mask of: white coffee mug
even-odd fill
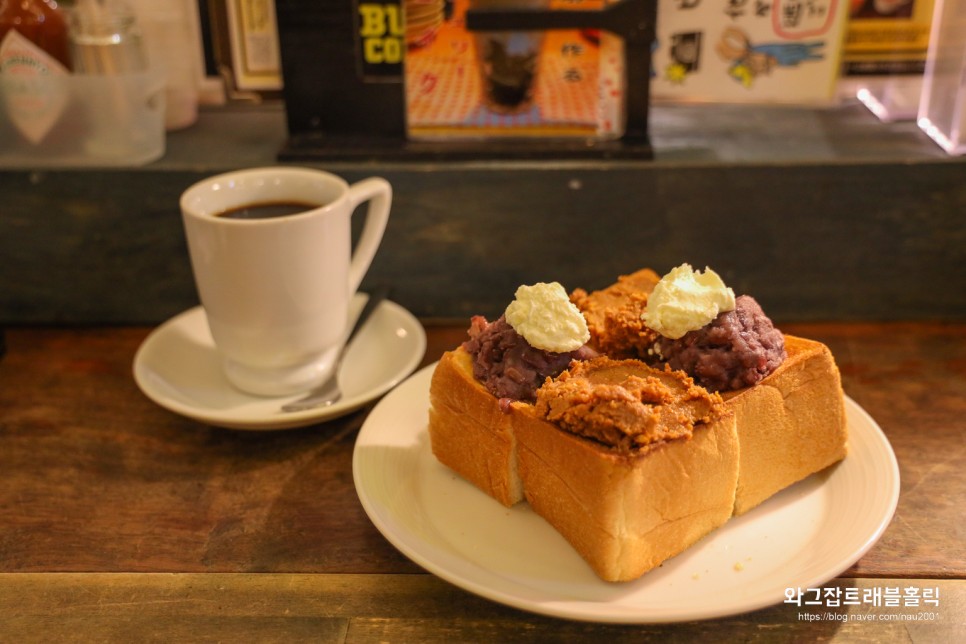
[[[381,178],[369,178],[351,185],[336,175],[313,169],[282,166],[233,171],[200,181],[184,192],[180,202],[194,278],[215,344],[223,360],[225,375],[234,386],[250,394],[280,396],[303,391],[321,383],[332,373],[336,354],[348,324],[349,306],[381,242],[390,212],[392,193],[390,184]],[[296,214],[236,220],[230,213],[244,207],[283,203],[304,205],[292,207]],[[351,218],[357,206],[371,200],[359,241],[352,250]]]

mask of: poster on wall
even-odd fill
[[[754,103],[825,103],[834,99],[848,6],[839,0],[661,0],[658,8],[657,39],[654,46],[651,93],[655,101]]]
[[[874,75],[921,75],[925,67],[934,5],[933,0],[851,0],[850,14],[843,54],[843,74],[848,77]]]

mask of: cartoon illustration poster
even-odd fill
[[[848,6],[841,0],[659,0],[657,38],[654,48],[651,92],[654,101],[792,103],[824,103],[834,99]]]

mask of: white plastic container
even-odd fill
[[[937,0],[918,115],[918,125],[950,155],[966,155],[966,0]]]
[[[191,0],[133,0],[132,4],[137,12],[149,60],[151,66],[162,70],[165,76],[166,107],[165,124],[169,131],[186,128],[196,122],[204,67],[197,4]]]
[[[139,73],[114,75],[69,75],[60,80],[67,94],[67,103],[56,122],[39,141],[33,142],[19,130],[8,114],[8,94],[11,88],[0,79],[0,167],[57,167],[136,166],[146,164],[163,156],[165,149],[164,115],[165,111],[164,76],[154,69]]]

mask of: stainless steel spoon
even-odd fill
[[[296,412],[323,406],[329,406],[341,399],[342,395],[338,380],[338,371],[343,358],[349,345],[358,332],[365,324],[372,313],[388,295],[389,289],[385,287],[375,289],[369,296],[364,306],[336,357],[332,374],[324,383],[300,399],[283,405],[280,411],[287,412]]]

